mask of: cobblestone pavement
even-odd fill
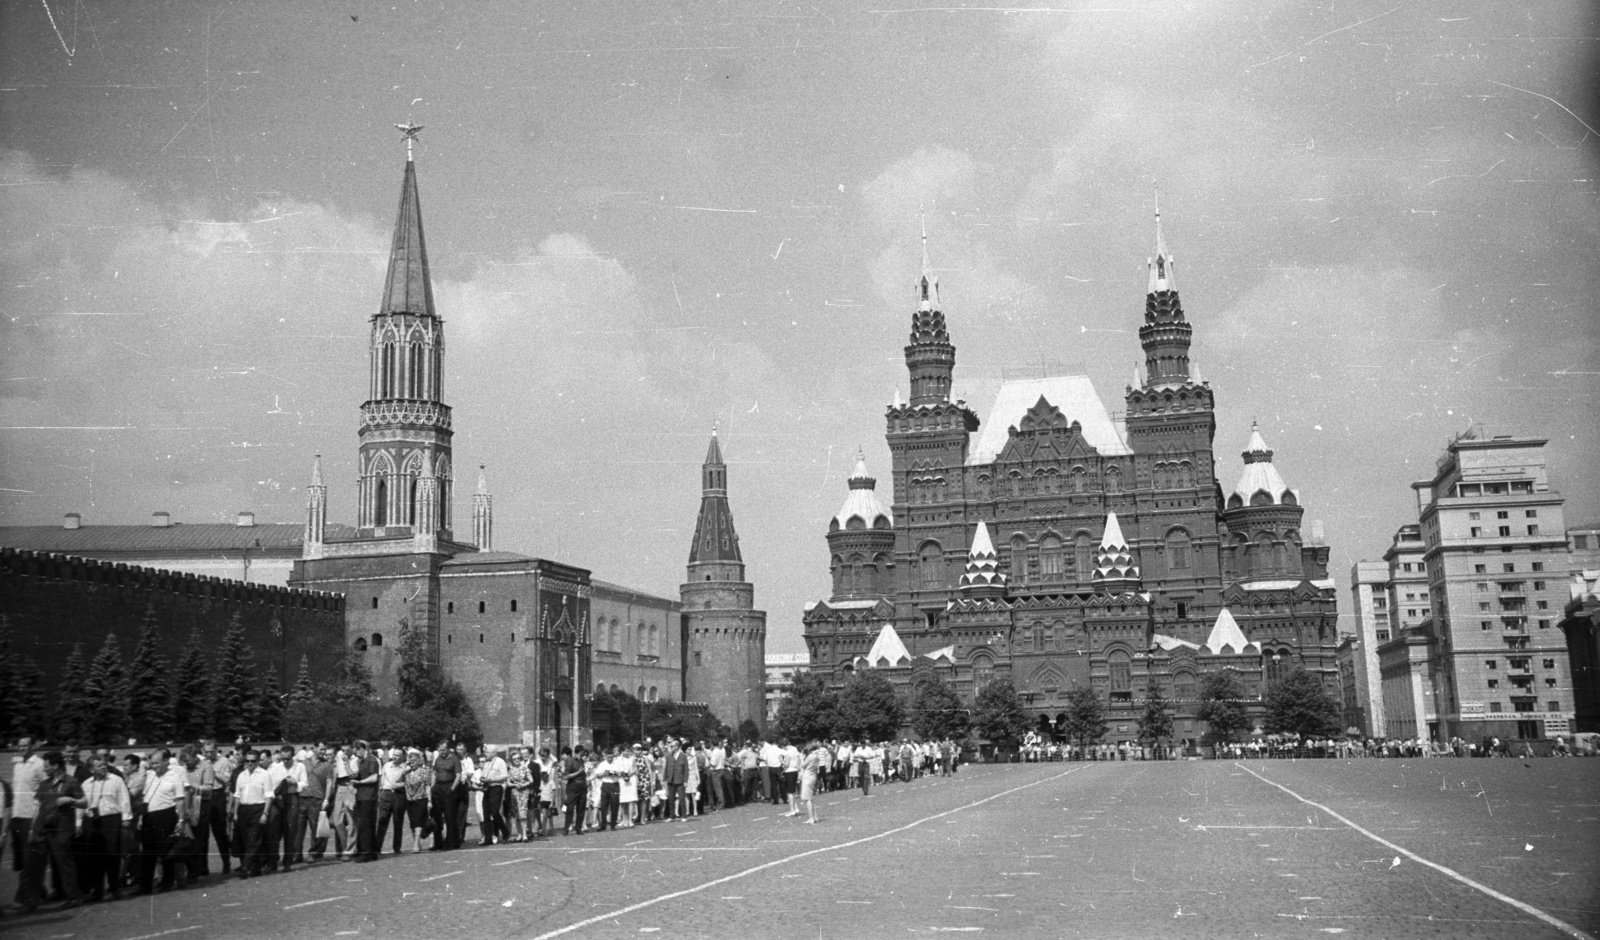
[[[1431,760],[1408,760],[1042,764],[968,767],[954,777],[822,796],[817,826],[804,825],[768,804],[753,805],[689,820],[524,844],[385,858],[376,864],[328,863],[244,882],[216,878],[186,891],[26,916],[10,910],[0,930],[15,938],[150,940],[159,937],[506,937],[882,937],[974,932],[997,937],[1368,937],[1529,938],[1600,935],[1600,760]],[[9,898],[16,879],[7,869],[0,886]]]

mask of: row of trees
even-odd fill
[[[275,664],[257,665],[237,613],[212,656],[197,627],[174,664],[169,661],[153,609],[144,616],[131,658],[124,659],[118,635],[110,632],[91,659],[78,643],[65,661],[54,700],[45,694],[43,672],[33,659],[15,654],[6,617],[0,614],[0,739],[24,737],[85,745],[188,741],[211,737],[223,740],[346,740],[355,736],[434,744],[443,738],[477,740],[479,727],[462,690],[426,662],[425,636],[401,623],[400,705],[379,705],[371,674],[359,652],[346,651],[332,681],[318,686],[311,681],[309,661],[302,656],[296,681],[287,694],[282,690]]]
[[[736,732],[709,710],[684,707],[678,703],[663,701],[643,702],[625,690],[596,692],[591,715],[597,745],[604,745],[646,740],[658,741],[667,736],[707,742],[724,739],[741,741],[759,737],[760,730],[754,719],[746,718]]]
[[[956,691],[934,674],[915,678],[905,704],[884,677],[867,672],[850,677],[839,691],[830,690],[822,676],[800,673],[777,714],[776,732],[792,739],[829,738],[884,740],[898,737],[907,724],[921,739],[966,739],[970,733],[1001,745],[1019,740],[1034,724],[1019,694],[1009,679],[995,679],[979,689],[971,706],[964,705]],[[1325,738],[1340,735],[1340,706],[1325,693],[1318,677],[1299,669],[1270,688],[1264,698],[1266,733],[1292,733],[1304,738]],[[1207,723],[1207,743],[1234,742],[1252,727],[1244,686],[1235,672],[1225,671],[1207,676],[1200,686],[1196,717]],[[1100,742],[1109,729],[1104,706],[1092,688],[1076,687],[1068,691],[1058,733],[1080,747]],[[1137,720],[1137,739],[1154,745],[1169,740],[1174,730],[1174,710],[1157,685],[1151,687]]]

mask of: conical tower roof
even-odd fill
[[[1298,493],[1288,486],[1272,462],[1274,452],[1262,436],[1257,425],[1253,423],[1249,440],[1242,454],[1244,465],[1240,478],[1233,491],[1246,506],[1251,505],[1257,493],[1264,492],[1272,505],[1299,502]]]
[[[435,313],[414,163],[408,155],[384,292],[379,315],[407,313],[434,317]]]
[[[1205,644],[1205,648],[1213,654],[1230,653],[1234,655],[1246,654],[1252,646],[1259,653],[1259,645],[1249,642],[1230,611],[1224,607],[1219,614]]]
[[[707,563],[743,563],[727,497],[726,466],[723,461],[717,436],[714,429],[702,469],[703,491],[702,502],[688,564]]]
[[[1097,588],[1115,593],[1137,590],[1141,583],[1141,572],[1123,535],[1115,512],[1108,512],[1102,539],[1098,549],[1093,580]]]
[[[965,570],[958,582],[958,591],[967,596],[991,596],[1003,594],[1007,586],[1008,576],[1000,570],[997,557],[986,523],[980,519],[969,552]]]

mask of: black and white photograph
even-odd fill
[[[1586,0],[1047,0],[1015,6],[936,0],[0,0],[0,934],[22,938],[872,938],[952,934],[1006,938],[1600,938],[1600,9]]]

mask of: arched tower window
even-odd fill
[[[413,343],[410,348],[410,359],[409,380],[410,388],[408,396],[413,399],[419,399],[423,397],[424,370],[424,347],[419,343]]]
[[[394,397],[396,374],[396,360],[394,343],[386,341],[383,345],[381,358],[382,364],[382,370],[381,397],[385,398]]]
[[[450,482],[441,474],[437,481],[438,504],[437,509],[437,527],[442,530],[449,528],[449,501],[450,497],[449,490]]]
[[[1043,652],[1045,649],[1045,625],[1041,622],[1036,622],[1033,626],[1034,642],[1033,646],[1035,652]]]
[[[374,527],[383,527],[388,525],[388,492],[387,481],[386,477],[380,477],[377,481],[375,489],[374,522]]]
[[[406,517],[406,523],[413,526],[417,524],[418,493],[420,484],[419,478],[414,475],[410,477],[408,501],[408,509]]]
[[[1105,474],[1105,490],[1107,494],[1120,494],[1122,490],[1121,472],[1117,466],[1108,467]]]

